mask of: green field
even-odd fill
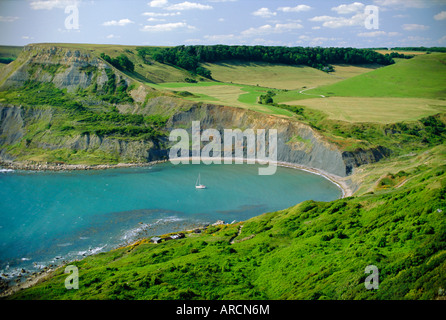
[[[335,65],[335,72],[330,74],[307,66],[295,66],[275,64],[260,62],[253,62],[249,63],[237,61],[228,61],[219,63],[207,63],[202,65],[212,72],[212,75],[215,80],[224,82],[265,87],[279,89],[296,90],[330,84],[340,81],[347,78],[373,70],[377,66],[369,66],[365,67],[355,66],[347,66]]]
[[[378,69],[372,72],[360,75],[331,85],[323,86],[313,90],[309,90],[308,93],[330,96],[359,97],[399,97],[430,98],[435,99],[442,98],[446,98],[446,54],[440,53],[419,55],[411,59],[399,62],[393,65]]]
[[[253,110],[259,112],[284,116],[293,116],[293,113],[283,109],[267,105],[261,105],[257,103],[258,97],[266,92],[269,89],[255,86],[230,84],[231,83],[207,82],[192,83],[178,82],[173,82],[175,83],[147,84],[156,89],[174,91],[184,98],[188,100],[208,103],[219,104]],[[187,93],[193,94],[189,96]]]
[[[259,112],[285,116],[293,116],[293,112],[269,105],[260,105],[257,98],[269,90],[274,90],[276,94],[275,101],[279,103],[313,98],[312,94],[305,94],[299,93],[317,86],[338,82],[348,78],[374,70],[377,66],[351,66],[339,65],[335,66],[336,72],[328,74],[316,69],[304,66],[292,66],[264,63],[245,63],[233,61],[229,62],[210,64],[202,64],[211,71],[215,81],[211,82],[188,83],[184,82],[160,82],[156,84],[145,83],[158,90],[187,91],[194,95],[183,97],[189,100],[210,103],[217,103],[237,107],[251,109]],[[293,91],[289,88],[299,88]]]
[[[165,89],[187,91],[193,94],[188,100],[216,103],[286,116],[293,116],[291,112],[276,107],[258,104],[258,97],[270,90],[275,91],[274,102],[279,104],[298,105],[324,112],[330,119],[354,122],[368,122],[387,123],[417,119],[444,111],[445,106],[446,90],[444,86],[446,82],[446,54],[418,55],[412,59],[399,61],[395,65],[379,68],[375,66],[335,66],[336,72],[328,74],[314,68],[261,63],[224,62],[226,63],[205,64],[205,67],[212,71],[213,77],[221,82],[202,82],[195,84],[180,82],[159,84],[158,89]]]
[[[351,122],[361,122],[392,123],[402,121],[413,121],[431,115],[446,111],[446,100],[415,98],[385,98],[381,97],[377,98],[361,97],[330,97],[328,98],[321,98],[301,100],[285,102],[286,104],[303,106],[321,111],[327,114],[329,119]]]

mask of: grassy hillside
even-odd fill
[[[206,63],[202,65],[211,71],[213,79],[224,82],[232,82],[240,84],[257,86],[272,88],[293,90],[320,86],[334,83],[356,75],[371,71],[378,66],[347,66],[335,65],[335,72],[329,74],[325,72],[306,66],[294,66],[260,62],[249,63],[237,61],[229,61],[217,63]]]
[[[393,123],[404,121],[411,121],[446,111],[446,100],[419,98],[405,98],[383,97],[369,98],[371,97],[330,97],[328,98],[317,98],[285,102],[286,104],[303,106],[309,108],[318,110],[323,112],[327,115],[329,119],[351,122]]]
[[[66,276],[61,268],[54,273],[49,280],[14,295],[11,299],[434,299],[443,298],[446,285],[446,227],[445,223],[446,168],[444,164],[435,168],[420,164],[415,167],[388,173],[392,177],[405,176],[411,178],[405,185],[374,188],[374,192],[357,197],[327,202],[306,201],[289,209],[264,214],[242,223],[208,228],[201,234],[190,233],[183,240],[172,240],[159,244],[151,244],[144,240],[136,244],[73,262],[79,269],[79,290],[65,290],[64,283]],[[379,271],[379,290],[366,290],[364,284],[367,275],[364,271],[367,265],[376,265]],[[444,160],[445,150],[444,145],[429,152],[431,157]]]
[[[401,61],[393,65],[382,68],[330,85],[321,87],[313,90],[309,90],[308,93],[317,94],[328,96],[365,97],[405,97],[428,98],[436,99],[441,98],[446,98],[446,90],[444,85],[446,82],[446,54],[442,53],[427,54],[419,55],[409,60]]]
[[[193,94],[185,98],[190,100],[224,104],[284,116],[293,116],[288,110],[281,110],[275,105],[259,105],[258,97],[269,91],[274,92],[273,103],[302,106],[323,112],[329,119],[353,122],[365,122],[388,123],[414,120],[445,111],[446,92],[444,88],[446,81],[446,54],[433,53],[428,55],[424,54],[409,60],[403,60],[394,65],[379,68],[374,70],[372,66],[367,67],[347,66],[335,66],[336,72],[328,74],[314,68],[261,63],[252,63],[232,62],[205,64],[206,69],[212,70],[213,78],[223,83],[201,82],[194,84],[180,82],[173,84],[167,83],[157,87],[189,92]]]
[[[138,54],[137,50],[139,46],[115,45],[85,44],[74,44],[54,43],[56,44],[49,43],[47,44],[39,44],[39,46],[66,48],[75,50],[80,49],[84,52],[88,52],[99,57],[101,53],[106,54],[113,58],[115,58],[122,54],[126,55],[135,65],[135,71],[131,76],[136,80],[149,83],[157,83],[183,81],[186,78],[191,76],[187,71],[165,64],[161,64],[153,60],[144,61]],[[157,49],[163,47],[149,47],[156,51]]]
[[[0,68],[2,64],[6,64],[16,59],[20,53],[22,51],[23,47],[17,46],[0,46]]]
[[[264,87],[226,83],[212,82],[184,83],[186,82],[175,82],[171,83],[163,83],[155,85],[149,84],[152,87],[159,90],[168,90],[173,92],[178,96],[191,101],[219,104],[248,109],[263,113],[289,117],[294,117],[293,113],[287,110],[273,106],[257,104],[257,101],[259,96],[266,93],[269,89]]]

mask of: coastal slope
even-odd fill
[[[412,167],[412,159],[406,159],[400,165],[405,165],[404,177],[409,180],[404,185],[384,188],[377,186],[374,192],[357,197],[327,202],[306,201],[288,209],[264,214],[243,222],[213,226],[202,229],[201,233],[187,232],[184,239],[166,240],[158,244],[151,243],[148,239],[105,253],[98,254],[69,264],[79,269],[79,290],[66,290],[64,284],[66,277],[63,266],[31,288],[17,292],[7,299],[187,299],[303,299],[307,300],[332,299],[340,300],[361,299],[445,299],[446,269],[446,231],[445,226],[446,166],[441,164],[445,150],[443,146],[420,155],[420,160],[427,165]],[[379,273],[378,289],[367,290],[365,283],[368,275],[365,271],[368,266],[376,266]],[[402,171],[390,171],[396,176]],[[162,235],[163,240],[170,235]]]

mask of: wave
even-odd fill
[[[106,244],[103,246],[102,246],[94,248],[90,248],[87,250],[83,251],[79,251],[77,254],[81,256],[83,256],[92,255],[100,252],[108,245]]]
[[[136,228],[131,229],[124,232],[124,234],[121,238],[122,241],[128,242],[132,242],[150,229],[154,228],[154,227],[169,223],[185,220],[180,218],[173,216],[171,217],[170,217],[159,219],[152,223],[142,223]]]
[[[0,168],[0,173],[15,172],[15,170],[11,169],[6,169]]]
[[[58,247],[63,247],[70,246],[73,244],[69,242],[67,243],[65,243],[57,244]]]

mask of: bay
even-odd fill
[[[167,162],[150,167],[138,167],[102,170],[53,172],[5,171],[0,172],[0,272],[14,277],[23,268],[32,272],[50,264],[55,264],[76,259],[131,243],[140,238],[189,229],[222,220],[227,223],[245,220],[263,213],[284,209],[306,200],[330,201],[342,197],[342,191],[333,183],[321,176],[292,168],[278,167],[275,175],[265,176],[258,175],[258,165],[239,164],[213,165],[173,165]],[[199,173],[207,189],[196,189],[195,184]]]

